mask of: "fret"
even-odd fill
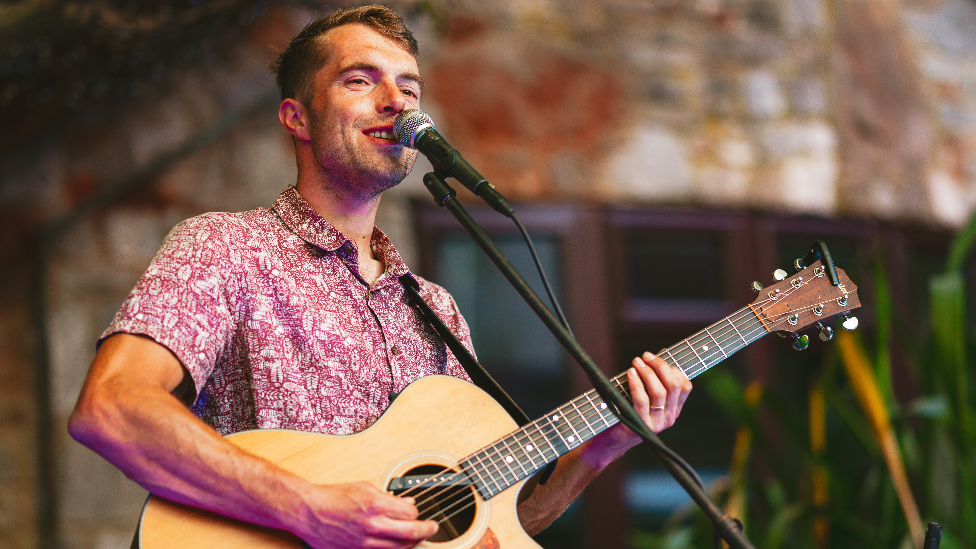
[[[604,424],[604,427],[600,431],[611,426],[604,415],[604,412],[609,406],[601,400],[594,401],[593,397],[594,393],[593,391],[589,391],[583,396],[585,396],[589,405],[597,411],[597,415]]]
[[[505,463],[518,465],[519,469],[521,469],[521,474],[517,474],[516,477],[520,478],[531,473],[523,467],[523,460],[518,457],[516,452],[512,450],[511,445],[507,442],[513,437],[508,437],[502,440],[507,451],[503,459],[507,462]]]
[[[501,475],[502,480],[509,485],[517,481],[519,477],[509,461],[506,458],[506,454],[503,447],[503,441],[495,443],[491,448],[495,454],[490,458],[493,460]]]
[[[718,356],[718,352],[722,352],[720,346],[717,350],[714,346],[708,344],[708,340],[705,339],[706,334],[713,342],[714,340],[706,329],[692,336],[695,338],[695,346],[700,350],[702,358],[703,365],[707,368],[725,359],[722,357]]]
[[[748,344],[748,343],[736,326],[732,321],[730,317],[727,317],[725,320],[733,329],[742,341],[742,347]]]
[[[706,334],[708,334],[712,341],[715,345],[722,353],[724,358],[728,358],[728,354],[727,354],[719,343],[714,337],[708,329],[707,328],[704,330]]]
[[[572,433],[567,440],[573,448],[574,447],[582,443],[582,439],[572,420],[572,416],[577,415],[576,413],[568,414],[564,413],[563,416],[564,420],[564,424],[568,426]],[[573,403],[571,402],[573,406],[573,412],[578,412]],[[564,406],[562,409],[568,408],[568,406]]]
[[[557,458],[619,422],[611,406],[603,400],[596,391],[591,390],[502,439],[464,459],[461,463],[465,473],[472,479],[480,493],[487,499],[540,470]],[[691,337],[658,353],[672,366],[677,367],[690,379],[717,364],[744,347],[768,333],[755,311],[747,307],[697,333]],[[611,385],[626,398],[630,397],[625,373],[610,379]],[[688,346],[688,352],[675,352],[681,344]]]
[[[560,456],[572,449],[572,448],[567,441],[566,436],[563,432],[561,425],[565,423],[560,409],[557,409],[556,413],[550,414],[548,424],[552,431],[556,436],[559,443],[564,449],[560,451]]]
[[[673,366],[675,366],[684,371],[683,367],[680,364],[674,357],[669,348],[662,351],[662,354],[666,353],[669,358],[668,362]]]
[[[683,343],[685,343],[689,348],[698,360],[699,364],[704,365],[704,362],[691,344],[689,340],[685,339]]]
[[[479,463],[494,487],[493,493],[497,493],[504,489],[504,485],[499,482],[503,477],[500,474],[500,470],[492,458],[487,448],[480,454]]]
[[[560,456],[567,452],[569,449],[564,442],[561,435],[551,421],[547,420],[542,423],[540,430],[555,452],[556,456]]]
[[[561,455],[557,449],[552,443],[551,441],[540,428],[540,423],[543,419],[541,419],[531,424],[535,429],[536,433],[540,436],[552,452],[552,458],[545,454],[544,447],[536,442],[536,447],[540,448],[547,463],[555,459]]]
[[[582,396],[572,401],[574,411],[582,420],[582,424],[589,433],[583,433],[583,441],[587,440],[596,435],[600,431],[596,431],[591,423],[586,411],[587,407],[581,409],[579,405],[580,401],[585,399]]]
[[[494,476],[488,471],[487,466],[483,458],[485,453],[481,451],[460,462],[465,470],[471,470],[475,472],[478,477],[478,488],[484,498],[489,498],[495,494],[501,492],[505,488],[498,484]],[[490,485],[494,483],[494,488]]]
[[[533,470],[537,470],[546,464],[545,457],[543,454],[543,463],[541,466],[537,464],[533,454],[539,454],[536,446],[533,440],[529,434],[520,430],[518,433],[524,434],[529,443],[525,444],[522,439],[518,439],[517,443],[522,452],[524,457],[528,459],[531,464]]]
[[[489,497],[488,492],[487,485],[478,468],[474,467],[468,460],[464,460],[459,463],[461,471],[471,480],[480,494],[486,499]]]

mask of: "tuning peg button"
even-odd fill
[[[855,330],[858,326],[859,322],[856,316],[845,315],[842,323],[842,327],[847,330],[851,331]]]
[[[805,335],[799,335],[794,337],[793,348],[798,351],[806,350],[809,346],[809,336]]]
[[[758,281],[753,281],[750,286],[750,287],[754,292],[759,293],[764,287],[764,285]]]
[[[787,278],[788,275],[786,271],[782,269],[776,269],[773,273],[773,278],[777,281],[781,281]]]
[[[819,331],[819,337],[822,341],[827,342],[831,340],[833,336],[833,330],[829,326],[825,326],[821,323],[817,323],[817,327]]]
[[[801,271],[807,267],[807,266],[803,261],[802,259],[796,259],[793,264],[794,268],[797,272]]]

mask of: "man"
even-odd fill
[[[235,214],[209,214],[188,220],[175,228],[104,335],[69,425],[70,433],[156,495],[247,521],[293,532],[314,548],[411,547],[438,531],[435,522],[420,520],[412,499],[394,497],[366,483],[315,485],[226,442],[220,435],[251,428],[289,428],[337,434],[357,432],[374,422],[396,393],[418,377],[439,372],[467,378],[457,362],[409,306],[397,278],[409,271],[374,222],[381,192],[401,181],[413,166],[417,152],[398,145],[391,132],[394,119],[405,108],[418,108],[423,86],[416,63],[416,43],[398,16],[384,7],[372,6],[339,12],[309,25],[289,46],[275,65],[283,97],[278,117],[295,142],[299,181],[280,195],[273,208]],[[562,458],[552,477],[519,505],[519,518],[528,533],[538,533],[561,513],[600,470],[639,441],[628,429],[617,425]],[[650,354],[635,359],[627,377],[636,409],[655,432],[674,423],[692,386],[682,373]],[[423,296],[470,348],[469,330],[445,290],[418,278]]]

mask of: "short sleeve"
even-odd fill
[[[148,336],[174,353],[191,375],[198,395],[212,372],[218,357],[225,349],[234,327],[234,274],[237,270],[234,259],[234,224],[224,217],[230,214],[208,214],[183,221],[171,231],[145,273],[141,277],[100,339],[99,343],[111,335],[121,332]]]

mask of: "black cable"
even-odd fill
[[[606,403],[614,405],[622,422],[649,444],[661,460],[664,467],[682,486],[713,523],[716,530],[736,549],[753,548],[752,544],[743,536],[734,519],[723,513],[708,496],[700,479],[690,466],[668,449],[659,438],[641,419],[627,399],[613,387],[601,370],[562,324],[560,320],[542,301],[497,247],[457,200],[454,192],[444,180],[445,175],[435,171],[424,175],[424,183],[438,204],[446,207],[529,305],[553,334],[584,370],[597,392]]]
[[[556,314],[567,331],[575,338],[568,321],[558,301],[547,277],[533,242],[525,227],[513,212],[510,217],[516,225],[521,233],[526,243],[538,271],[544,287]]]
[[[553,306],[554,311],[562,324],[574,339],[569,323],[554,293],[532,240],[525,227],[513,212],[510,217],[516,225],[523,236],[538,271],[544,287]],[[646,441],[658,455],[663,454],[672,460],[680,467],[704,490],[705,486],[699,475],[683,458],[668,447],[659,440],[652,439]],[[617,412],[617,417],[632,430],[636,430]]]

